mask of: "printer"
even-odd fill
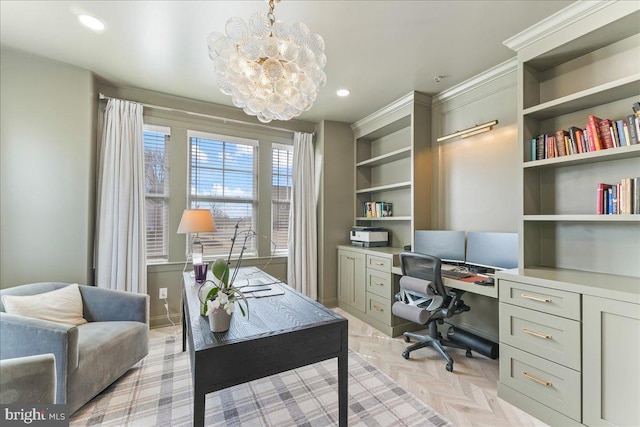
[[[350,238],[352,246],[367,247],[381,247],[388,246],[388,232],[382,228],[372,227],[365,227],[353,226],[350,234]]]

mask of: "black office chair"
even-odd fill
[[[396,296],[396,301],[392,307],[393,314],[400,317],[428,327],[428,335],[422,335],[410,332],[404,332],[404,342],[411,342],[412,338],[419,341],[406,348],[402,355],[405,359],[409,358],[410,352],[423,347],[432,346],[447,362],[446,368],[449,372],[453,371],[453,360],[445,350],[443,346],[465,349],[467,357],[472,357],[471,348],[443,339],[437,328],[437,324],[442,324],[444,319],[470,310],[461,298],[464,291],[456,289],[451,289],[446,293],[441,276],[441,261],[438,257],[410,252],[401,252],[399,256],[403,275],[400,281],[400,291]]]

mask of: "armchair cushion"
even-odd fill
[[[83,317],[83,304],[81,295],[77,284],[73,284],[56,290],[38,294],[21,296],[17,295],[2,295],[2,302],[7,313],[45,320],[54,322],[76,326],[88,322]]]

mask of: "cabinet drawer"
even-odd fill
[[[575,320],[580,320],[580,294],[547,288],[500,279],[499,284],[499,301],[511,304]]]
[[[381,297],[377,295],[371,293],[367,293],[367,302],[366,313],[373,318],[388,325],[392,324],[391,323],[391,304],[390,300]]]
[[[503,344],[500,349],[500,382],[521,393],[579,422],[581,421],[581,376],[579,372]]]
[[[581,367],[581,327],[580,322],[500,302],[499,306],[500,330],[500,341],[517,348],[579,371]]]
[[[388,300],[391,296],[391,273],[384,273],[371,269],[367,269],[367,291],[374,293]]]
[[[367,267],[376,270],[391,273],[391,259],[389,258],[380,257],[369,255],[367,255]]]

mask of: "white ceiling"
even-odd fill
[[[324,1],[284,0],[275,7],[275,18],[289,23],[302,22],[325,39],[327,85],[321,90],[313,108],[298,118],[313,122],[325,119],[353,123],[413,90],[433,95],[462,82],[516,55],[501,43],[573,2],[560,0],[428,1]],[[206,38],[211,31],[223,31],[228,17],[239,16],[246,21],[254,11],[268,12],[266,1],[2,1],[0,5],[0,42],[2,46],[86,68],[114,85],[140,88],[230,106],[230,98],[220,93],[207,51]],[[99,35],[81,26],[74,15],[81,12],[88,13],[104,21],[108,29]],[[338,98],[334,93],[343,86],[353,91],[349,98]],[[433,80],[436,75],[446,76],[439,84]]]

